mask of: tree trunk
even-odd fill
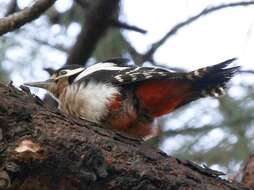
[[[239,184],[229,182],[220,178],[221,173],[205,168],[199,166],[189,161],[183,161],[169,156],[161,151],[146,145],[143,141],[126,136],[122,134],[105,129],[90,123],[69,117],[58,110],[53,110],[44,105],[41,100],[33,96],[26,91],[21,91],[11,86],[7,87],[0,83],[0,97],[1,95],[0,107],[0,189],[25,190],[53,190],[106,189],[136,189],[145,189],[154,190],[158,189],[183,190],[214,190],[245,189]]]

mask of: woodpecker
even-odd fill
[[[153,136],[153,122],[155,118],[169,113],[182,106],[197,99],[207,96],[212,96],[217,97],[223,94],[227,83],[235,73],[239,70],[239,66],[230,68],[226,67],[235,60],[235,58],[227,60],[221,63],[189,72],[178,73],[159,68],[151,67],[140,67],[128,65],[126,59],[120,58],[103,61],[87,68],[77,65],[67,65],[55,71],[49,80],[39,82],[27,83],[24,85],[46,89],[59,102],[59,109],[68,114],[86,120],[100,124],[111,129],[124,132],[135,137],[144,137]]]

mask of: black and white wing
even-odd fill
[[[138,82],[147,80],[160,79],[166,79],[164,78],[171,79],[180,79],[181,73],[179,76],[179,73],[174,73],[164,69],[151,67],[131,67],[133,68],[126,69],[114,74],[113,79],[114,83],[119,84],[125,84]]]
[[[172,79],[181,78],[182,75],[178,73],[174,73],[166,70],[165,69],[150,67],[139,67],[127,65],[121,66],[119,66],[119,63],[108,62],[104,61],[106,62],[99,63],[87,68],[87,69],[82,72],[76,77],[75,82],[80,81],[87,80],[85,81],[94,80],[100,82],[113,83],[111,84],[121,85],[138,82],[142,81],[155,79],[164,78]]]

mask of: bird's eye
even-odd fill
[[[67,71],[65,70],[61,70],[63,71],[59,71],[59,75],[63,75],[67,74]]]

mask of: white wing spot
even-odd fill
[[[199,74],[200,74],[198,70],[195,70],[194,72],[194,76],[199,76]]]
[[[150,76],[150,73],[143,73],[144,76]]]
[[[120,82],[123,82],[125,80],[120,76],[122,75],[118,75],[114,77],[114,78]]]
[[[219,94],[214,90],[216,89],[212,89],[210,93],[212,96],[219,97]]]
[[[144,79],[148,79],[152,77],[151,75],[148,75],[144,77],[146,78]]]
[[[132,77],[132,81],[136,81],[137,79],[137,77]]]
[[[163,72],[159,72],[157,73],[161,76],[166,76],[167,74]]]
[[[193,76],[192,73],[190,73],[186,75],[186,78],[190,80],[193,80]]]
[[[224,91],[223,87],[219,87],[218,86],[217,91],[219,95],[224,95],[225,93],[225,89]]]

